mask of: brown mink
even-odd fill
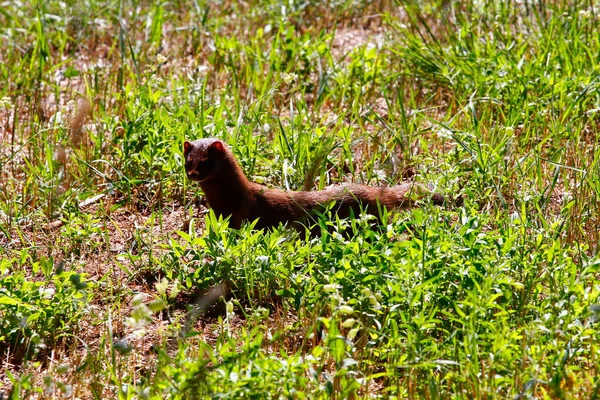
[[[185,170],[189,179],[199,183],[209,205],[217,216],[230,217],[230,227],[240,228],[243,222],[258,220],[255,227],[259,229],[277,226],[280,223],[297,223],[310,225],[309,217],[316,212],[322,211],[333,202],[331,210],[341,218],[359,214],[363,210],[378,217],[380,208],[393,209],[406,208],[414,205],[415,200],[429,198],[436,204],[442,204],[444,200],[440,194],[432,193],[422,186],[414,183],[405,183],[390,187],[373,187],[364,185],[350,184],[341,185],[317,191],[288,191],[272,189],[250,181],[245,175],[229,148],[223,141],[213,138],[207,138],[184,143]]]

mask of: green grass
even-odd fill
[[[597,398],[600,394],[598,243],[600,64],[598,9],[585,2],[503,3],[421,1],[403,4],[344,1],[320,2],[101,2],[6,2],[0,11],[0,141],[0,398],[265,398]],[[181,147],[184,140],[210,136],[227,141],[249,177],[268,186],[293,190],[314,189],[345,182],[387,185],[410,179],[429,184],[462,204],[437,207],[425,202],[417,209],[392,212],[378,230],[367,217],[339,221],[327,213],[317,220],[323,232],[317,238],[281,227],[269,232],[254,231],[250,224],[237,231],[199,206],[200,188],[184,177]],[[81,125],[73,121],[86,99],[92,108]]]

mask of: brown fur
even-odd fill
[[[218,139],[208,138],[184,143],[185,170],[189,179],[198,181],[210,206],[218,216],[231,217],[230,226],[240,228],[243,222],[258,220],[256,225],[258,229],[276,226],[280,223],[311,223],[307,220],[312,213],[324,210],[328,204],[334,203],[331,209],[341,218],[359,214],[361,209],[378,217],[381,206],[387,209],[407,208],[414,205],[414,200],[429,196],[435,204],[443,204],[443,197],[438,194],[433,194],[421,186],[413,183],[406,183],[391,187],[374,187],[352,184],[338,186],[319,191],[286,191],[268,188],[248,180],[226,144]]]

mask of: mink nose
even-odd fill
[[[186,171],[188,178],[193,179],[198,179],[200,175],[196,170],[191,169]]]

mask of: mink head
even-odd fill
[[[207,139],[202,139],[191,142],[184,142],[184,148],[185,168],[187,176],[190,180],[201,182],[209,180],[217,176],[219,171],[222,169],[227,159],[227,149],[225,143],[217,139],[209,138]]]

